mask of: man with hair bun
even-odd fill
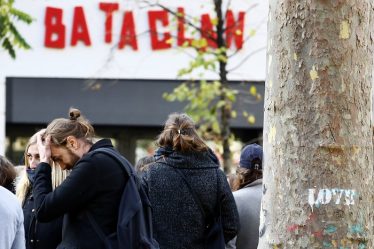
[[[87,119],[83,117],[78,109],[70,109],[69,118],[59,118],[52,121],[45,130],[40,131],[37,135],[37,141],[40,157],[40,163],[37,168],[33,189],[33,193],[37,219],[41,222],[48,222],[64,214],[64,222],[61,242],[57,248],[101,249],[106,248],[103,242],[97,234],[88,217],[90,215],[96,222],[105,235],[115,233],[117,228],[118,210],[123,190],[128,180],[127,176],[122,167],[115,159],[104,153],[93,153],[100,148],[108,148],[119,154],[114,148],[109,139],[103,139],[96,142],[94,129]],[[56,163],[64,170],[71,170],[70,174],[62,184],[53,190],[51,180],[51,167],[52,161]]]

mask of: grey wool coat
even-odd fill
[[[239,190],[233,193],[237,206],[239,213],[241,227],[239,232],[236,238],[229,242],[225,249],[257,249],[258,245],[259,237],[259,230],[260,216],[262,193],[262,179],[258,179]]]
[[[152,206],[154,235],[159,244],[161,249],[203,249],[203,237],[205,222],[199,207],[195,202],[186,184],[181,177],[175,170],[175,168],[180,169],[187,179],[200,200],[206,213],[212,213],[217,203],[217,195],[221,200],[221,214],[225,240],[227,242],[236,236],[239,228],[238,213],[235,202],[224,173],[218,167],[218,161],[212,152],[196,153],[181,153],[173,151],[172,153],[158,157],[155,164],[153,164],[143,178],[143,183],[148,184],[149,195]]]

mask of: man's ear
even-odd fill
[[[78,143],[77,139],[73,136],[68,136],[67,139],[67,147],[73,149],[77,149],[78,147]]]

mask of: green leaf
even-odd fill
[[[216,105],[218,109],[223,107],[226,106],[226,102],[227,101],[222,100],[218,101]]]
[[[218,122],[213,122],[212,124],[212,128],[213,132],[218,133],[220,133],[220,127]]]
[[[186,68],[179,70],[177,76],[180,77],[188,74],[191,73],[192,70],[190,69],[184,69]]]
[[[182,47],[186,48],[190,46],[190,43],[187,41],[185,41],[182,45]]]
[[[251,86],[250,89],[250,94],[254,96],[258,95],[257,94],[257,88],[255,86]]]
[[[199,40],[199,48],[202,48],[207,47],[208,43],[206,39],[204,38],[203,38]]]
[[[7,37],[6,37],[3,42],[2,45],[3,48],[8,51],[8,52],[13,59],[17,58],[16,57],[15,51],[12,44],[11,43]]]
[[[236,36],[237,35],[241,35],[242,34],[242,30],[238,29],[236,30],[235,31]]]
[[[217,26],[218,22],[218,18],[212,18],[211,21],[212,25]]]
[[[212,82],[214,83],[213,84],[215,88],[219,89],[221,86],[221,82],[217,80]]]
[[[223,62],[227,62],[227,56],[225,56],[221,54],[219,55],[217,55],[218,60]]]
[[[24,39],[13,24],[11,23],[10,22],[9,29],[12,34],[13,34],[14,38],[14,42],[15,44],[19,44],[21,48],[29,49],[31,48],[30,46]]]
[[[250,124],[254,124],[256,120],[254,115],[249,115],[247,119],[249,123]]]
[[[32,22],[32,18],[24,12],[14,8],[13,6],[14,0],[0,0],[0,37],[1,45],[9,54],[14,60],[16,57],[15,47],[23,48],[29,50],[30,46],[18,31],[16,27],[12,21],[14,20],[23,22],[29,24]]]
[[[254,29],[250,29],[249,32],[249,36],[252,37],[256,35],[256,30]]]
[[[163,96],[163,98],[167,101],[171,102],[175,101],[176,98],[175,97],[173,94],[164,93]]]
[[[229,101],[234,102],[236,101],[236,93],[233,91],[230,91],[226,92],[226,95]]]
[[[33,20],[29,15],[24,12],[14,8],[11,8],[10,11],[11,14],[17,18],[17,19],[27,23],[28,24],[30,24]]]

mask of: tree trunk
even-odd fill
[[[6,150],[5,146],[6,142],[6,134],[5,130],[6,124],[6,79],[0,72],[0,155],[5,155]]]
[[[220,108],[220,127],[221,135],[223,150],[223,166],[226,173],[230,172],[232,164],[231,159],[230,143],[229,141],[231,133],[230,124],[232,105],[231,101],[229,101],[226,95],[226,91],[224,89],[228,89],[227,68],[227,62],[223,60],[219,60],[219,75],[221,83],[221,93],[220,100],[225,102],[226,104]],[[224,17],[222,11],[222,0],[214,0],[215,12],[217,15],[216,33],[217,35],[216,42],[218,48],[226,48],[226,44],[224,38]],[[227,58],[226,52],[222,52],[222,57]]]
[[[270,7],[268,31],[267,78],[265,98],[264,133],[264,151],[265,157],[263,195],[261,218],[259,248],[285,248],[289,249],[306,248],[345,248],[374,249],[373,236],[374,197],[372,124],[371,117],[371,100],[373,53],[373,4],[371,0],[313,0],[305,1],[283,0],[270,0]]]

